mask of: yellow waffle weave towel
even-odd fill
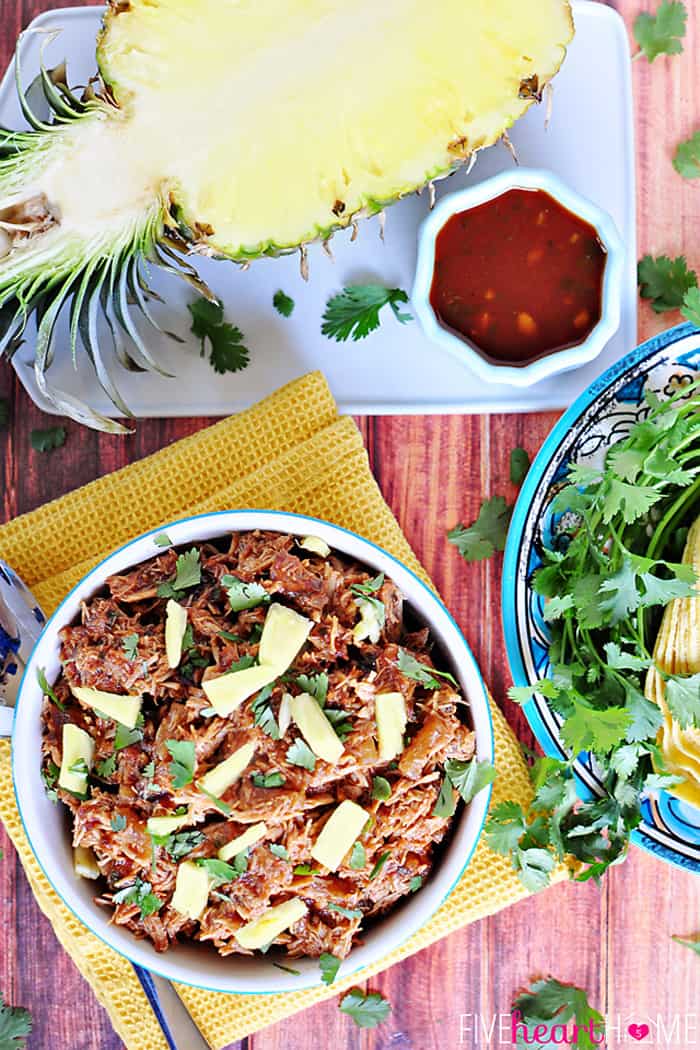
[[[427,580],[372,476],[359,431],[349,418],[341,418],[323,377],[317,372],[293,382],[258,405],[0,527],[0,554],[27,582],[46,612],[51,612],[82,575],[109,552],[139,534],[168,521],[195,513],[231,508],[267,508],[305,513],[342,525],[378,543]],[[178,991],[211,1046],[218,1049],[323,999],[332,997],[464,925],[491,914],[527,895],[506,859],[492,853],[481,842],[464,877],[432,920],[405,944],[359,975],[326,988],[276,995],[242,996],[220,994],[182,987]],[[127,1050],[167,1050],[167,1045],[130,963],[91,934],[60,901],[43,876],[22,832],[11,781],[9,741],[0,742],[0,816],[17,850],[38,903],[51,922],[58,937],[106,1009]],[[531,796],[528,776],[517,743],[497,707],[493,708],[498,776],[494,791],[494,802],[510,798],[526,803]]]

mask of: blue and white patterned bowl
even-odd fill
[[[690,324],[682,324],[646,342],[609,369],[584,392],[555,426],[532,466],[515,508],[505,553],[502,596],[504,629],[511,672],[516,686],[531,685],[549,673],[549,632],[543,616],[543,600],[531,587],[532,574],[542,562],[542,550],[552,544],[552,522],[551,502],[573,462],[598,466],[610,446],[625,436],[633,424],[645,417],[648,407],[643,396],[648,389],[664,398],[696,378],[700,372],[700,332]],[[700,873],[700,810],[662,791],[642,801],[642,822],[631,838],[637,844],[665,860],[692,871]],[[568,757],[559,735],[560,719],[551,711],[544,697],[537,696],[525,706],[525,713],[536,738],[546,754],[558,758]],[[602,794],[602,787],[592,758],[584,753],[574,764],[580,796],[587,799]]]

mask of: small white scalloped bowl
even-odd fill
[[[14,788],[23,827],[38,863],[57,894],[78,919],[109,946],[138,965],[172,981],[229,993],[276,993],[320,986],[321,977],[317,959],[305,958],[292,961],[289,973],[278,970],[265,955],[219,957],[212,947],[194,942],[180,944],[160,955],[149,941],[139,940],[127,929],[110,922],[110,910],[94,904],[94,884],[74,876],[66,807],[54,805],[46,796],[41,777],[41,710],[43,697],[36,671],[43,668],[50,683],[60,674],[60,629],[79,617],[81,602],[100,592],[108,575],[125,572],[162,552],[153,539],[166,531],[174,547],[217,539],[232,532],[260,529],[303,536],[311,534],[324,540],[330,547],[393,579],[416,619],[425,624],[459,682],[470,709],[470,719],[476,735],[476,759],[494,762],[494,737],[486,688],[473,655],[453,618],[434,592],[400,561],[371,542],[339,526],[297,514],[265,510],[232,510],[199,515],[161,526],[122,546],[89,572],[64,599],[45,626],[29,658],[19,692],[12,729],[12,756]],[[489,785],[457,813],[451,834],[424,886],[373,924],[340,967],[339,976],[344,978],[375,963],[403,943],[432,917],[462,876],[472,856],[485,821],[491,794]]]
[[[479,183],[444,197],[423,223],[419,231],[417,268],[412,296],[412,305],[426,335],[431,341],[449,352],[463,365],[485,382],[506,384],[517,387],[529,386],[541,380],[579,367],[592,361],[600,354],[619,327],[620,319],[625,248],[612,218],[597,206],[571,189],[552,173],[538,169],[515,168]],[[454,332],[440,321],[430,302],[435,263],[436,239],[447,222],[455,215],[479,206],[515,188],[544,191],[571,212],[594,227],[607,254],[604,272],[600,319],[586,339],[577,345],[550,353],[522,366],[491,362],[466,338]]]

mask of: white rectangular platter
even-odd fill
[[[332,240],[333,262],[317,244],[309,251],[310,281],[302,281],[297,256],[256,262],[246,272],[227,262],[198,261],[199,271],[225,304],[227,319],[240,326],[251,353],[251,365],[242,373],[217,376],[199,354],[199,345],[189,331],[187,304],[194,297],[187,287],[162,275],[154,276],[153,286],[168,297],[168,325],[187,340],[182,346],[149,330],[149,343],[155,355],[177,376],[171,379],[149,374],[118,374],[120,391],[138,417],[225,415],[249,405],[291,379],[316,368],[324,372],[342,411],[359,414],[411,414],[528,411],[567,406],[602,370],[636,345],[636,243],[634,150],[629,45],[624,23],[614,10],[592,0],[574,0],[576,35],[554,87],[552,120],[545,129],[545,106],[534,107],[510,134],[521,165],[548,168],[611,214],[627,249],[621,327],[600,358],[585,368],[521,389],[485,384],[446,352],[427,341],[417,322],[400,326],[388,312],[379,330],[361,343],[337,344],[321,335],[321,319],[327,299],[348,283],[374,281],[410,291],[413,282],[418,229],[429,208],[427,192],[401,201],[387,211],[385,242],[380,241],[378,218],[363,223],[354,245],[345,231]],[[45,60],[50,66],[67,57],[70,82],[83,83],[95,72],[94,45],[102,8],[68,8],[42,15],[32,23],[33,28],[63,30],[47,47]],[[114,412],[86,362],[77,374],[71,365],[65,321],[50,374],[53,385],[81,397],[102,412]],[[511,167],[515,161],[501,142],[480,154],[471,173],[459,172],[437,186],[438,197]],[[12,362],[22,382],[39,407],[51,412],[36,388],[32,375],[33,334],[32,330]],[[13,70],[9,70],[0,88],[0,123],[12,127],[24,126],[15,96]],[[43,33],[25,35],[22,44],[22,65],[25,82],[36,74]],[[284,319],[273,310],[272,297],[281,288],[297,302],[292,318]]]

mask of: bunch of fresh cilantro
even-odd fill
[[[533,765],[535,797],[529,813],[511,801],[496,806],[487,825],[488,842],[496,851],[510,856],[523,882],[533,891],[545,885],[558,860],[574,858],[577,879],[599,878],[609,865],[625,857],[631,831],[640,823],[640,800],[648,792],[673,785],[679,781],[665,772],[656,737],[663,720],[661,709],[644,697],[644,679],[653,662],[653,647],[663,608],[673,599],[695,594],[696,578],[690,565],[680,563],[688,528],[700,511],[700,380],[662,401],[649,392],[646,417],[631,428],[627,437],[611,448],[601,469],[572,465],[568,482],[555,499],[553,511],[561,513],[554,546],[544,552],[544,563],[533,577],[533,588],[545,599],[544,616],[551,629],[551,676],[530,687],[512,687],[509,696],[520,704],[541,693],[561,719],[561,737],[572,758],[567,763],[544,757]],[[700,726],[700,675],[664,675],[667,706],[681,727]],[[572,772],[572,761],[582,752],[593,753],[605,792],[602,797],[582,803],[578,798]]]

